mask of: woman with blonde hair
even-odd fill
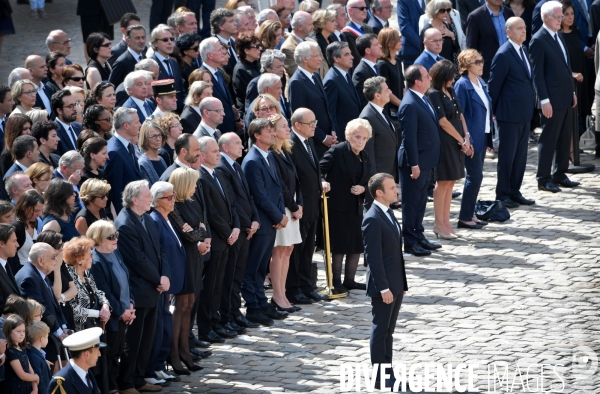
[[[182,112],[180,121],[184,133],[193,134],[201,121],[199,105],[202,100],[207,97],[212,97],[213,90],[212,89],[212,84],[202,81],[194,81],[190,87],[184,103],[185,104]]]
[[[138,159],[138,163],[144,179],[148,180],[149,186],[158,181],[160,177],[167,167],[166,163],[163,158],[159,155],[159,150],[164,144],[166,140],[166,136],[159,124],[153,120],[147,119],[142,125],[139,134],[138,145],[143,154]]]
[[[313,28],[314,36],[321,50],[323,61],[326,62],[327,56],[327,47],[331,42],[330,37],[338,28],[336,20],[337,12],[329,9],[317,9],[313,15]],[[333,66],[332,64],[328,64],[327,71],[328,68]],[[324,78],[323,74],[322,78]]]
[[[279,103],[277,99],[269,94],[264,93],[258,95],[253,108],[245,115],[244,120],[247,130],[252,120],[258,118],[262,118],[267,119],[269,116],[274,115],[281,114],[281,108]]]
[[[37,123],[44,121],[48,121],[48,113],[46,110],[38,108],[34,108],[29,111],[25,114],[31,119],[32,123],[32,126]]]
[[[176,113],[168,112],[156,119],[156,122],[165,135],[165,139],[161,147],[158,151],[158,153],[165,163],[167,167],[171,166],[174,162],[175,152],[174,144],[177,138],[181,135],[183,130],[180,118]]]
[[[396,53],[402,49],[402,40],[398,30],[391,28],[383,28],[378,35],[378,41],[382,48],[382,54],[377,62],[380,72],[380,76],[386,78],[387,84],[392,92],[390,96],[390,102],[384,107],[393,121],[399,125],[397,113],[404,93],[404,79],[402,69],[402,64],[396,59]]]
[[[88,179],[80,186],[80,198],[85,207],[79,211],[76,217],[75,224],[76,229],[81,235],[85,235],[90,225],[99,220],[107,220],[109,216],[108,198],[111,187],[105,180],[97,179]]]
[[[53,167],[47,164],[41,162],[37,162],[30,166],[26,172],[26,175],[31,179],[32,183],[32,187],[36,190],[43,196],[48,185],[52,178]]]
[[[33,82],[27,79],[23,79],[15,82],[11,89],[11,93],[14,101],[16,105],[10,116],[20,113],[24,115],[28,112],[35,106],[37,90]]]
[[[278,46],[281,41],[283,37],[283,31],[282,24],[278,21],[267,20],[259,27],[258,34],[263,50],[274,49]]]
[[[299,5],[299,9],[300,11],[304,11],[314,16],[314,13],[319,10],[320,6],[319,2],[318,2],[314,0],[302,0]]]

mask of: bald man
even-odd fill
[[[196,130],[193,134],[196,138],[200,138],[204,136],[208,136],[214,138],[216,142],[221,136],[221,132],[216,128],[222,124],[225,114],[223,105],[219,99],[212,97],[207,97],[202,100],[199,105],[199,109],[202,117],[202,120]]]
[[[30,72],[33,82],[36,88],[36,100],[35,107],[46,109],[50,118],[52,114],[51,101],[52,94],[56,92],[44,85],[42,81],[46,78],[48,69],[45,61],[41,56],[35,55],[31,55],[26,58],[24,65],[26,69]]]
[[[58,51],[65,55],[65,61],[67,65],[71,65],[72,61],[67,58],[66,57],[70,55],[72,46],[71,41],[72,41],[69,37],[64,31],[60,30],[52,30],[49,34],[46,40],[46,45],[49,51],[49,52]]]
[[[428,72],[436,62],[445,59],[439,55],[441,53],[443,42],[442,34],[438,29],[434,28],[428,28],[424,33],[423,40],[424,50],[419,57],[415,60],[414,64],[422,65]]]

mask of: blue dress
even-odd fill
[[[18,350],[15,348],[10,348],[6,350],[6,355],[5,382],[4,386],[7,393],[16,394],[30,394],[33,390],[32,383],[21,380],[13,370],[10,364],[12,360],[19,360],[24,372],[30,373],[28,356],[25,349]]]
[[[47,214],[43,219],[42,223],[42,227],[49,222],[53,220],[57,221],[61,229],[60,232],[62,235],[62,242],[67,242],[73,238],[81,236],[75,227],[75,215],[71,215],[69,218],[69,221],[65,221],[59,217],[52,214]]]

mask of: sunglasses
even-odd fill
[[[438,13],[443,14],[443,13],[447,13],[449,14],[452,10],[452,8],[448,8],[444,9],[440,9],[438,12]]]
[[[273,111],[277,110],[277,107],[275,105],[271,105],[267,107],[261,107],[257,109],[260,111]]]
[[[168,196],[164,196],[159,199],[165,199],[170,202],[171,201],[175,198],[176,198],[177,194],[175,193],[171,194],[173,195]]]
[[[480,65],[483,65],[484,64],[484,60],[482,59],[478,59],[474,61],[470,64]]]
[[[363,6],[359,7],[351,7],[349,8],[357,9],[361,11],[364,11],[369,7]]]
[[[82,81],[86,78],[82,77],[71,77],[68,79],[76,82],[78,82]]]
[[[110,123],[112,123],[113,119],[112,117],[107,117],[109,118],[98,119],[98,121],[106,121]]]
[[[106,237],[107,240],[112,241],[117,240],[119,236],[119,232],[117,230],[115,233],[111,234]]]
[[[159,41],[166,42],[170,41],[173,42],[175,41],[175,38],[173,37],[166,37],[164,38],[158,39]]]
[[[263,47],[260,45],[251,45],[250,48],[253,49],[251,48],[256,49],[260,49]]]
[[[96,198],[102,199],[106,199],[104,198],[108,199],[109,195],[108,194],[104,194],[104,195],[97,196]]]
[[[107,47],[107,48],[112,46],[112,43],[111,42],[107,42],[109,43],[101,44],[100,47]]]
[[[200,50],[199,49],[199,46],[193,46],[195,47],[190,47],[189,50],[196,51]]]

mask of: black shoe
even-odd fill
[[[529,136],[529,143],[533,144],[537,144],[538,143],[538,139],[537,138],[533,132],[531,132]]]
[[[272,326],[274,323],[274,321],[268,317],[259,309],[252,309],[248,308],[246,314],[246,319],[252,322],[264,325],[265,326]]]
[[[188,370],[193,372],[202,370],[205,368],[195,364],[191,364],[186,361],[182,359],[181,358],[181,362],[185,365]]]
[[[526,199],[526,198],[521,195],[522,196],[520,196],[513,198],[511,196],[511,200],[518,203],[522,205],[533,205],[535,204],[535,200]]]
[[[224,326],[225,329],[235,332],[239,335],[247,333],[247,329],[238,325],[234,322],[232,321],[228,321]]]
[[[346,284],[345,282],[342,286],[348,290],[366,290],[366,284],[356,282],[355,280],[353,283]]]
[[[191,348],[193,349],[190,349],[190,354],[193,362],[202,360],[202,351],[199,350],[195,348]]]
[[[476,221],[476,223],[483,227],[484,226],[488,225],[488,222],[480,220],[478,221]]]
[[[428,241],[429,240],[425,239],[421,241],[419,241],[419,245],[423,248],[427,250],[436,250],[442,248],[442,245]]]
[[[505,198],[507,199],[501,200],[505,207],[510,208],[516,208],[520,206],[519,202],[509,198]]]
[[[290,313],[296,312],[296,310],[293,306],[289,308],[284,308],[280,306],[275,302],[273,298],[272,297],[270,302],[273,307],[278,311]]]
[[[238,334],[236,331],[230,330],[222,326],[218,326],[220,327],[213,327],[213,331],[218,335],[224,338],[233,338],[237,336]]]
[[[401,201],[397,201],[390,204],[389,207],[390,208],[394,210],[400,209],[402,207],[402,203]]]
[[[460,196],[461,194],[462,196],[462,192],[454,191],[452,193],[452,199],[454,199]]]
[[[225,339],[219,335],[213,330],[212,329],[206,334],[198,334],[199,339],[204,340],[211,343],[224,343]]]
[[[416,244],[414,245],[406,245],[404,251],[415,256],[426,256],[431,255],[431,251],[423,248],[420,245]]]
[[[459,228],[476,229],[481,229],[483,225],[479,223],[475,223],[474,225],[468,224],[460,220],[459,220],[457,224],[458,229]]]
[[[260,324],[255,322],[250,321],[244,316],[240,316],[234,318],[235,323],[239,326],[245,328],[257,328],[261,325]]]
[[[560,185],[561,186],[570,188],[575,187],[580,185],[580,182],[572,181],[567,178],[561,181],[555,182],[553,183],[557,184],[556,183]]]
[[[318,294],[315,290],[312,290],[311,292],[307,294],[305,293],[304,295],[310,299],[311,299],[314,301],[320,301],[329,300],[329,299],[328,295],[322,295]]]
[[[302,310],[302,308],[297,306],[293,305],[291,309],[293,309],[293,312],[297,312]]]
[[[297,294],[297,295],[289,297],[288,298],[289,301],[293,304],[304,304],[306,305],[314,303],[312,299],[307,297],[303,294]]]
[[[210,342],[202,341],[198,339],[194,336],[193,339],[190,339],[190,347],[195,348],[193,347],[202,348],[209,348],[210,346]]]
[[[271,319],[279,320],[283,320],[289,316],[289,312],[285,312],[277,311],[272,305],[268,305],[265,307],[261,308],[262,313],[266,316]]]
[[[561,192],[561,189],[556,186],[552,181],[547,181],[547,182],[538,184],[538,190],[544,191],[548,191],[553,193],[560,192]]]
[[[336,285],[334,283],[333,288],[333,293],[336,294],[349,293],[349,289],[348,289],[344,286],[342,284]]]

